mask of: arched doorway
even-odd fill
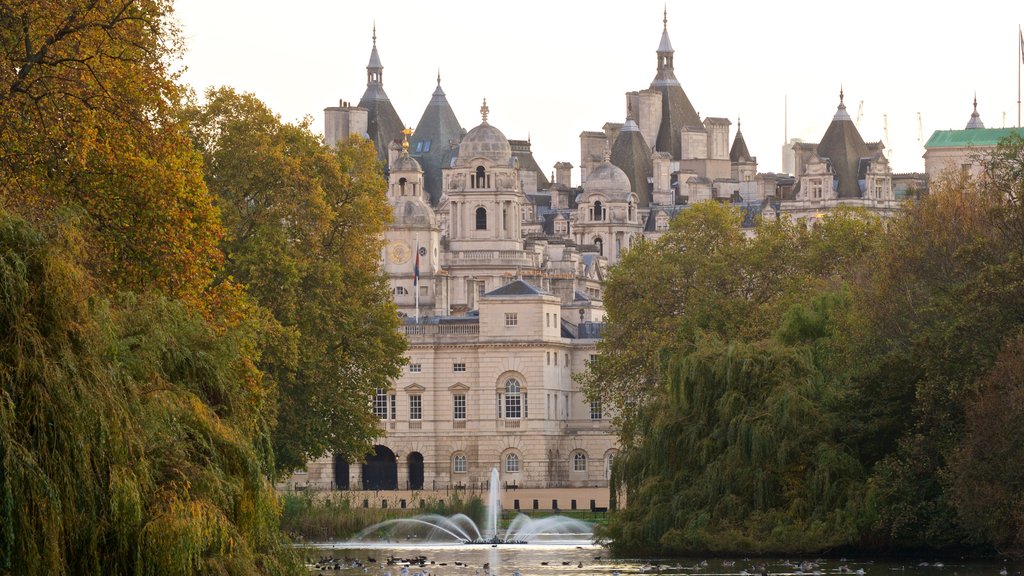
[[[383,445],[375,445],[373,453],[369,455],[362,467],[363,490],[394,490],[398,487],[397,464],[397,458],[393,451]]]
[[[418,452],[411,452],[407,458],[408,474],[408,489],[413,490],[419,490],[423,488],[424,478],[424,458],[422,454]]]
[[[350,488],[349,473],[349,464],[344,456],[336,453],[333,458],[333,483],[336,490],[346,490]]]

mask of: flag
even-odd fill
[[[420,253],[419,244],[417,240],[416,246],[414,266],[414,288],[418,285],[419,272],[420,262]]]

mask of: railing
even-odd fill
[[[479,323],[473,323],[443,324],[406,324],[402,326],[404,333],[407,337],[418,336],[437,336],[456,335],[460,336],[479,335]]]
[[[499,427],[502,427],[506,429],[520,429],[521,420],[500,420],[499,422],[504,424],[499,424]]]
[[[456,261],[484,261],[497,264],[517,263],[521,265],[532,266],[539,266],[541,262],[541,256],[534,253],[524,252],[513,250],[472,250],[468,251],[451,251],[446,254],[449,262]]]
[[[410,421],[408,425],[409,430],[410,429],[421,429],[422,425],[421,421]]]
[[[465,429],[466,427],[466,421],[464,420],[454,420],[452,424],[454,429]]]

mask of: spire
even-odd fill
[[[376,28],[374,22],[372,37],[372,48],[370,58],[367,67],[368,86],[375,85],[382,85],[382,75],[383,67],[380,60],[376,45]]]
[[[984,129],[985,127],[983,123],[977,110],[977,98],[975,93],[973,104],[973,112],[969,121],[965,129]]]
[[[441,82],[440,71],[438,68],[437,79],[437,85],[432,95],[436,101],[439,97],[442,98],[446,95],[441,87]]]
[[[737,119],[737,131],[730,152],[730,161],[734,163],[742,162],[744,163],[756,161],[750,154],[741,131],[741,121],[739,117]]]
[[[489,112],[489,109],[486,102],[486,98],[484,98],[483,103],[480,109],[482,119],[482,123],[486,124]]]
[[[835,115],[834,116],[833,121],[853,121],[849,115],[846,111],[846,107],[844,103],[844,92],[841,84],[841,89],[839,94],[840,98],[840,102]]]
[[[663,32],[657,52],[661,55],[663,53],[671,55],[674,51],[669,38],[667,30],[667,4],[663,14]],[[670,69],[671,67],[671,57],[669,57],[668,62]]]

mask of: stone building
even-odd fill
[[[984,161],[995,149],[1000,140],[1014,133],[1024,134],[1020,128],[1004,128],[994,129],[986,128],[977,109],[977,98],[975,97],[971,117],[963,130],[935,130],[926,143],[924,156],[926,176],[933,182],[946,170],[960,170],[974,177],[979,177],[984,169]]]

